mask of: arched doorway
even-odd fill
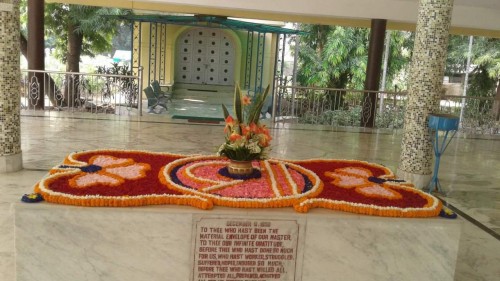
[[[235,45],[230,36],[223,29],[207,28],[191,28],[179,36],[176,43],[176,56],[175,79],[176,83],[206,84],[211,85],[234,85]]]

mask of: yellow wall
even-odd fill
[[[166,25],[166,37],[165,58],[166,62],[165,71],[165,84],[175,84],[176,43],[177,39],[186,31],[193,27],[188,26],[172,25]],[[236,31],[225,29],[224,30],[232,39],[235,45],[235,51],[234,78],[236,82],[243,86],[245,77],[246,59],[247,35],[247,31]],[[275,48],[275,42],[272,38],[277,37],[267,33],[266,37],[262,85],[265,88],[268,84],[272,84],[274,74]],[[150,23],[142,23],[141,36],[141,64],[144,68],[143,73],[143,81],[144,89],[151,82],[148,81],[149,75],[150,27]],[[252,79],[250,84],[250,88],[254,88],[255,76],[254,74],[255,70],[257,41],[254,37],[254,50],[252,72]],[[159,77],[160,62],[161,58],[159,53],[157,53],[156,60],[156,67],[157,79],[160,80]],[[160,36],[160,25],[158,25],[158,36]],[[161,50],[157,47],[158,52]]]
[[[274,39],[276,36],[272,34],[268,33],[266,35],[264,51],[263,71],[262,82],[262,86],[265,90],[266,85],[272,85],[274,77],[275,51],[275,43]],[[255,33],[253,41],[253,47],[252,64],[250,85],[250,89],[253,89],[255,85],[255,74],[257,59],[257,43],[258,45],[257,33]],[[245,73],[247,50],[247,31],[241,32],[242,40],[243,55],[241,63],[242,63],[241,72],[242,73],[240,86],[241,85],[243,86],[245,78]]]

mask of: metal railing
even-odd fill
[[[342,89],[283,86],[284,87],[277,87],[277,94],[275,100],[276,108],[274,118],[275,122],[293,122],[306,124],[329,125],[335,127],[359,127],[367,124],[361,124],[363,111],[363,107],[366,107],[365,114],[369,114],[372,110],[376,111],[375,127],[380,128],[398,128],[402,127],[403,123],[404,110],[406,106],[406,93],[382,92]],[[372,103],[372,99],[364,97],[367,94],[377,95],[375,107]]]
[[[109,114],[119,114],[128,113],[132,110],[136,110],[138,115],[142,115],[142,100],[141,95],[142,71],[140,68],[138,76],[87,73],[54,71],[28,70],[22,70],[20,93],[21,99],[21,109],[26,111],[33,110],[51,110],[77,112],[104,113]],[[119,109],[126,109],[123,112]]]
[[[274,99],[273,118],[274,122],[325,125],[336,127],[365,127],[362,122],[363,107],[375,110],[375,128],[403,129],[405,111],[407,103],[407,92],[389,92],[307,87],[277,86]],[[441,112],[454,114],[458,116],[462,115],[460,132],[475,134],[500,134],[500,124],[494,112],[497,105],[500,101],[493,98],[452,96],[442,96],[440,103]],[[365,97],[369,94],[376,95],[375,106],[371,99]],[[365,114],[370,114],[370,111],[365,111]]]
[[[443,112],[460,116],[460,132],[470,134],[491,135],[500,134],[500,125],[499,116],[500,100],[490,97],[453,96],[442,96],[440,103],[441,111]]]

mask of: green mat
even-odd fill
[[[172,115],[172,119],[184,119],[190,121],[209,122],[223,122],[224,120],[224,118],[220,117],[208,117],[200,116],[182,115]]]

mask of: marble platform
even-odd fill
[[[35,204],[15,203],[15,241],[17,281],[36,281],[133,280],[192,280],[193,262],[193,234],[195,222],[201,219],[227,218],[294,221],[298,224],[297,257],[294,280],[301,281],[342,280],[454,280],[462,221],[437,218],[423,219],[407,219],[364,216],[319,209],[315,209],[306,214],[295,213],[291,208],[268,210],[263,209],[249,210],[217,207],[209,212],[189,207],[163,206],[132,208],[91,208],[57,205],[45,203]]]
[[[16,281],[15,258],[14,209],[23,194],[32,192],[34,183],[44,177],[49,169],[61,162],[68,153],[81,150],[109,148],[124,149],[136,149],[187,154],[199,153],[204,154],[214,151],[221,140],[222,126],[176,122],[161,114],[148,114],[140,118],[129,116],[53,112],[30,112],[21,118],[23,161],[24,170],[0,175],[0,281]],[[445,200],[490,229],[500,233],[500,190],[497,185],[500,180],[500,141],[469,138],[454,138],[441,161],[440,180],[447,194]],[[322,158],[357,159],[382,164],[395,171],[399,163],[401,133],[368,132],[351,129],[340,130],[320,126],[288,124],[279,124],[271,130],[273,137],[272,157],[292,159]],[[500,241],[469,221],[458,217],[463,224],[454,281],[485,281],[500,280]]]

